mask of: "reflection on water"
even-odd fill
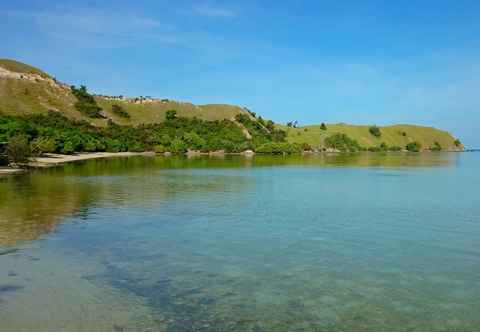
[[[0,177],[0,245],[12,245],[19,241],[34,240],[44,233],[53,231],[56,224],[68,215],[86,213],[84,209],[101,202],[122,204],[126,202],[130,204],[160,197],[167,197],[186,190],[209,191],[222,191],[223,185],[201,181],[191,184],[191,188],[177,188],[182,184],[175,181],[176,177],[171,175],[166,179],[156,177],[161,169],[217,168],[298,166],[389,167],[420,167],[451,166],[455,164],[458,155],[434,153],[420,155],[416,154],[390,153],[386,154],[366,154],[336,155],[315,155],[282,157],[274,156],[257,156],[253,158],[233,157],[229,156],[221,158],[195,157],[190,159],[174,157],[170,158],[121,158],[109,160],[97,160],[68,164],[63,167],[36,172],[14,177]],[[145,186],[146,181],[171,181],[167,187],[164,183]]]
[[[476,155],[430,153],[426,154],[376,154],[275,157],[270,156],[210,158],[132,158],[91,161],[0,180],[0,330],[75,331],[454,331],[474,331],[479,324],[480,294],[480,250],[477,244],[480,233],[480,209],[476,195],[480,180],[477,170],[480,160]]]

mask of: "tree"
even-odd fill
[[[322,130],[327,130],[327,128],[325,124],[326,123],[321,123],[320,128]]]
[[[286,138],[287,134],[284,130],[278,129],[274,129],[272,132],[272,140],[275,142],[284,142]]]
[[[462,144],[460,140],[458,139],[457,138],[454,142],[454,144],[456,147],[460,147]]]
[[[359,144],[356,140],[352,139],[345,134],[338,133],[333,135],[326,138],[325,140],[325,144],[327,148],[330,148],[346,152],[356,152],[362,150]]]
[[[191,149],[199,150],[203,148],[206,144],[206,141],[196,133],[192,131],[192,132],[187,133],[183,136],[183,140],[186,144],[188,148],[193,148]]]
[[[435,141],[434,144],[434,146],[429,149],[432,151],[441,151],[442,149],[442,147],[439,142]]]
[[[173,153],[182,153],[186,152],[187,148],[187,146],[183,140],[179,138],[174,138],[176,139],[173,139],[170,146],[172,154]]]
[[[24,135],[18,135],[11,137],[8,141],[6,150],[7,154],[8,161],[13,164],[17,164],[24,163],[28,162],[31,155],[31,151],[29,143],[27,137]]]
[[[47,137],[39,137],[32,141],[31,146],[31,152],[35,154],[52,153],[56,151],[56,143],[55,139]]]
[[[406,146],[406,149],[411,152],[419,152],[421,148],[421,144],[420,143],[415,141],[415,142],[408,143]]]
[[[371,126],[369,129],[370,134],[371,134],[376,137],[380,137],[381,136],[381,132],[379,127],[375,126]]]
[[[274,129],[274,122],[272,120],[268,120],[266,124],[266,128],[270,131],[273,131]]]
[[[177,111],[175,110],[167,110],[166,113],[166,119],[167,121],[171,121],[177,118]]]

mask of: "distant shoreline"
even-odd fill
[[[163,153],[159,154],[151,151],[149,152],[104,152],[80,153],[72,155],[54,154],[46,154],[41,157],[34,158],[29,164],[24,167],[14,167],[8,166],[0,167],[0,176],[18,174],[26,172],[30,169],[35,169],[53,167],[68,163],[82,161],[97,159],[104,159],[121,157],[144,156],[148,157],[163,156],[167,157],[173,155],[170,153]],[[244,155],[245,156],[250,157],[254,155],[274,155],[276,154],[246,153],[236,153],[212,152],[208,153],[195,151],[191,151],[184,154],[185,157],[206,156]],[[344,154],[345,152],[322,151],[320,152],[304,152],[303,155],[330,154]],[[471,149],[462,151],[456,150],[446,150],[441,152],[455,153],[462,152],[478,152],[480,150]],[[412,152],[401,151],[397,152],[387,152],[384,153],[403,153],[407,154]],[[371,152],[365,151],[359,153],[367,153],[376,154],[380,152]],[[422,151],[416,153],[433,153],[430,151]]]

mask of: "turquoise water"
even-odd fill
[[[340,156],[194,158],[131,158],[90,161],[13,177],[0,178],[0,331],[368,331],[478,331],[480,323],[480,201],[478,197],[480,153],[432,153]]]

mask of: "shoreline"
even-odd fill
[[[54,167],[60,165],[68,163],[96,159],[101,159],[121,157],[142,156],[155,156],[155,152],[119,152],[115,153],[109,152],[95,152],[93,153],[81,153],[73,155],[53,154],[45,154],[44,156],[35,158],[24,168],[18,167],[9,167],[11,166],[0,167],[0,176],[5,175],[11,175],[23,173],[30,169]]]
[[[104,152],[82,153],[71,155],[56,154],[50,153],[43,156],[35,158],[24,168],[18,167],[0,166],[0,176],[20,174],[26,172],[30,169],[44,168],[53,167],[68,163],[96,159],[103,159],[121,157],[144,156],[148,157],[163,156],[167,157],[173,155],[169,152],[163,153],[156,153],[152,151],[148,152]],[[256,153],[255,152],[241,153],[226,153],[217,151],[213,152],[208,152],[190,151],[184,154],[186,157],[205,156],[217,156],[217,157],[229,155],[242,155],[246,157],[251,157],[257,154]],[[342,152],[337,152],[323,151],[321,152],[304,152],[303,155],[326,154],[342,154]],[[444,152],[454,153],[463,152],[470,152],[467,150],[462,151],[456,150],[445,150]],[[429,153],[432,151],[422,151],[418,153]],[[366,151],[366,153],[378,153],[376,152],[370,152]],[[401,151],[398,153],[409,153]],[[264,154],[258,154],[259,155],[266,155]]]
[[[35,158],[32,162],[28,164],[28,167],[37,168],[49,167],[59,165],[66,163],[88,160],[95,159],[111,158],[120,157],[143,156],[155,156],[155,152],[94,152],[92,153],[80,153],[72,155],[54,154],[45,154],[44,156]]]

